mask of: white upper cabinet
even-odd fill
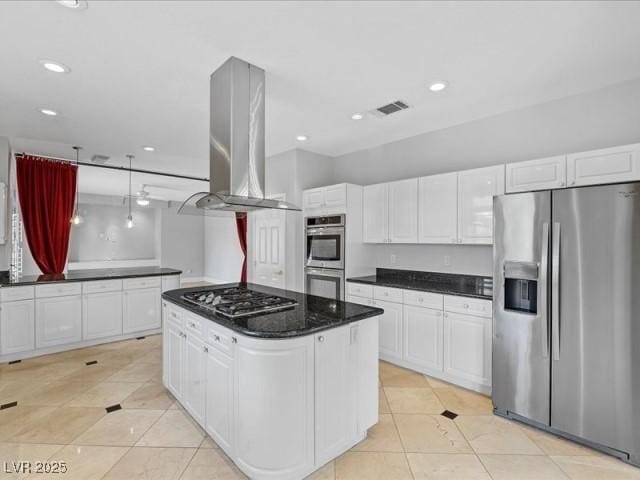
[[[576,186],[633,181],[640,179],[640,144],[628,145],[567,155],[567,178],[569,186]]]
[[[308,209],[321,208],[324,204],[324,188],[313,188],[315,189],[310,189],[303,192],[303,208]]]
[[[345,213],[347,201],[347,184],[340,184],[304,190],[303,195],[303,209],[309,213],[316,214]]]
[[[388,223],[388,184],[377,184],[363,187],[363,241],[366,243],[388,243],[389,234]]]
[[[451,243],[457,243],[457,200],[458,176],[456,172],[419,178],[418,191],[418,243],[432,243],[436,244]]]
[[[458,243],[471,244],[493,244],[493,196],[504,194],[504,164],[485,168],[463,171],[458,173]]]
[[[347,191],[346,184],[339,184],[326,187],[324,187],[324,205],[328,207],[340,207],[346,205],[346,201]]]
[[[388,183],[388,231],[390,243],[417,243],[418,231],[418,180],[417,178]]]
[[[506,164],[506,192],[510,193],[562,188],[566,187],[566,156],[562,155],[528,161]]]

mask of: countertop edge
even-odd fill
[[[23,286],[44,285],[62,283],[73,283],[90,281],[109,280],[113,280],[133,278],[163,276],[180,275],[184,272],[180,270],[167,268],[164,271],[152,272],[128,273],[120,275],[102,275],[90,276],[85,278],[81,278],[41,280],[34,280],[18,281],[9,283],[0,281],[0,288],[7,288]]]
[[[347,277],[346,282],[355,283],[392,288],[433,293],[445,295],[459,296],[471,298],[474,298],[493,301],[493,296],[489,296],[451,291],[446,291],[424,288],[421,287],[401,286],[392,282],[378,281],[379,280],[374,281],[368,280],[358,277],[348,278]]]

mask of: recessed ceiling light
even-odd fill
[[[305,135],[298,135],[297,137],[296,135],[296,140],[302,142],[309,140],[307,139],[309,138]]]
[[[351,116],[351,118],[354,120],[359,120],[363,119],[363,115],[359,113],[356,113]]]
[[[447,86],[446,82],[440,81],[439,82],[435,82],[430,85],[429,88],[432,92],[438,92],[444,90]]]
[[[55,111],[50,109],[42,108],[38,111],[45,115],[50,116],[57,116],[58,114],[59,113]]]
[[[55,61],[49,60],[40,60],[40,64],[49,71],[56,73],[70,73],[70,68],[63,64]]]
[[[153,146],[143,146],[143,150],[148,152],[152,152],[156,150],[155,149]]]
[[[85,9],[88,7],[87,1],[85,0],[56,0],[59,4],[65,7],[72,9],[80,10]]]

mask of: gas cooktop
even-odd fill
[[[185,293],[180,297],[185,301],[198,306],[230,318],[235,318],[278,311],[296,306],[299,303],[294,300],[274,295],[267,294],[246,288],[240,287],[227,288],[209,289],[200,291]]]

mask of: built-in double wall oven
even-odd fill
[[[344,299],[345,234],[345,215],[331,215],[333,216],[310,217],[305,218],[306,233],[305,260],[305,292],[309,294],[332,298],[340,300]]]

